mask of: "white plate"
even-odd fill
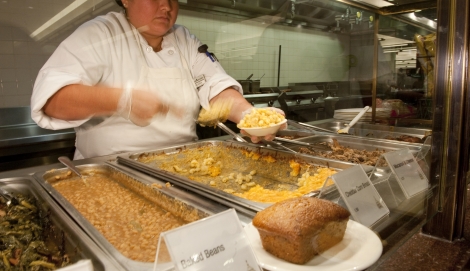
[[[312,260],[303,265],[294,264],[278,258],[263,249],[258,231],[251,223],[245,226],[245,231],[260,265],[267,270],[286,271],[337,271],[362,270],[370,266],[378,260],[382,253],[382,243],[378,236],[368,228],[357,222],[349,220],[343,240],[335,246],[320,254],[315,256]]]

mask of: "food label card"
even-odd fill
[[[407,198],[410,198],[419,193],[423,191],[428,189],[429,185],[428,179],[417,162],[413,155],[408,148],[404,148],[396,151],[390,152],[383,154],[383,155],[391,169],[404,193]]]
[[[390,213],[388,208],[371,182],[366,173],[361,165],[357,165],[332,175],[332,177],[336,185],[354,220],[368,227],[372,226],[381,219]]]
[[[249,242],[234,209],[231,209],[223,212],[177,228],[166,232],[162,233],[160,239],[163,238],[176,270],[192,271],[201,270],[207,271],[211,270],[218,271],[224,270],[237,271],[261,271]],[[159,253],[157,249],[157,258]],[[157,266],[156,260],[155,267]]]

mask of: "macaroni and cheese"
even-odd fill
[[[243,118],[238,125],[238,128],[249,128],[268,127],[277,124],[281,122],[286,118],[282,114],[272,109],[268,108],[260,108],[258,109],[253,109],[247,114]]]

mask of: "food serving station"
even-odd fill
[[[310,197],[320,197],[347,207],[334,184],[322,189],[325,179],[320,179],[320,184],[314,188],[298,185],[298,177],[287,177],[292,170],[293,161],[298,164],[302,171],[315,171],[321,168],[339,172],[358,164],[326,156],[322,157],[298,151],[302,146],[297,143],[278,141],[297,153],[290,152],[274,144],[270,145],[237,142],[230,135],[198,142],[135,153],[123,153],[109,156],[79,160],[73,162],[86,178],[82,180],[60,163],[0,173],[2,188],[15,193],[24,193],[23,189],[18,189],[27,182],[38,191],[33,193],[41,204],[45,200],[47,210],[52,211],[53,219],[68,219],[66,223],[77,225],[74,234],[80,234],[97,247],[104,256],[98,259],[92,258],[95,270],[152,270],[157,237],[150,238],[155,242],[146,249],[141,244],[138,255],[125,250],[109,232],[117,216],[113,213],[112,198],[106,199],[100,191],[107,189],[111,196],[116,186],[137,197],[117,196],[121,201],[113,203],[118,205],[120,212],[128,208],[134,216],[139,213],[136,200],[141,198],[149,205],[181,219],[187,224],[235,208],[241,224],[247,228],[255,214],[273,204],[259,199],[264,192],[248,199],[247,190],[234,180],[228,180],[228,176],[243,177],[250,176],[250,182],[242,180],[242,185],[252,182],[266,189],[291,192],[300,191]],[[424,210],[426,199],[434,187],[409,199],[405,198],[399,186],[390,185],[388,181],[378,179],[372,182],[391,211],[388,216],[371,227],[355,230],[367,235],[369,230],[376,231],[382,242],[362,243],[356,249],[361,253],[381,252],[382,257],[392,253],[399,240],[396,236],[419,225],[425,215]],[[322,132],[309,128],[292,128],[278,132],[278,138],[295,138],[295,142],[308,143],[310,149],[331,152],[328,146],[333,140],[354,150],[380,150],[386,152],[407,148],[416,154],[425,151],[428,146],[423,143],[413,143],[389,139],[355,136],[363,130],[379,132],[382,127],[364,124],[358,125],[351,135]],[[124,222],[118,223],[123,230],[122,236],[127,236],[126,231],[145,234],[143,221],[129,218],[122,228]],[[369,267],[376,259],[358,257],[355,261],[340,261],[338,268]],[[204,174],[195,170],[194,163],[202,164],[209,160],[220,167],[219,175]],[[338,123],[334,119],[308,123],[313,126],[322,125],[326,129]],[[372,172],[376,164],[365,161],[362,165],[366,172]],[[75,256],[76,260],[88,259],[86,247],[81,247],[84,251]],[[324,254],[328,261],[341,260],[341,256]],[[424,136],[425,132],[407,128],[407,133]],[[158,215],[153,215],[152,224],[161,225]],[[118,266],[100,265],[106,259]],[[306,266],[316,265],[320,268],[325,266],[311,261]],[[106,179],[108,183],[105,188],[97,186]],[[56,211],[66,213],[66,217],[57,217]],[[402,134],[399,129],[388,133],[392,135]],[[141,209],[142,214],[151,213],[151,209]],[[23,177],[11,178],[5,177],[12,175]],[[96,218],[89,212],[97,213]],[[257,155],[262,158],[252,160]],[[249,236],[253,237],[253,232],[248,232]],[[264,261],[272,261],[270,256]],[[223,181],[224,175],[228,181]]]
[[[86,18],[119,10],[114,0],[83,1],[81,8],[61,1],[54,10],[73,10],[68,17],[53,22],[32,17],[31,21],[17,18],[17,8],[29,12],[41,10],[32,5],[4,3],[8,10],[3,15],[15,25],[22,25],[32,35],[21,35],[8,25],[0,28],[2,64],[0,68],[0,107],[0,143],[0,232],[0,269],[11,270],[118,270],[175,270],[173,247],[164,245],[160,237],[178,231],[190,239],[194,228],[233,211],[241,229],[238,240],[251,245],[237,251],[256,256],[258,267],[247,266],[246,270],[402,270],[408,268],[431,270],[469,270],[467,198],[470,134],[467,61],[455,61],[455,51],[468,55],[469,25],[468,0],[426,1],[284,0],[252,1],[180,0],[179,23],[185,25],[208,46],[229,75],[238,80],[245,98],[256,108],[274,107],[284,110],[288,129],[278,131],[274,140],[259,143],[243,142],[212,127],[198,128],[199,141],[72,161],[84,177],[78,176],[56,159],[61,156],[73,157],[75,138],[74,129],[48,130],[39,127],[30,119],[31,107],[17,105],[16,97],[27,96],[41,63],[30,65],[26,58],[41,60]],[[350,213],[343,240],[304,264],[293,264],[274,256],[262,246],[263,241],[252,221],[257,214],[290,198],[314,198],[332,202]],[[216,243],[226,236],[216,236],[216,230],[232,229],[223,221],[199,236],[214,245],[207,255],[213,256],[228,248]],[[371,107],[346,134],[339,133],[365,106]],[[397,169],[410,168],[415,182],[402,182],[409,175],[397,173]],[[184,261],[191,271],[201,258],[189,256]],[[227,127],[239,132],[235,123],[226,122]],[[234,257],[226,260],[227,266],[234,261]],[[23,262],[32,262],[27,268]],[[407,158],[396,162],[397,157]]]

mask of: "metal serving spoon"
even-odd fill
[[[57,159],[69,169],[82,179],[84,181],[85,185],[88,185],[86,181],[85,176],[81,174],[79,170],[68,157],[64,156],[62,156]]]

